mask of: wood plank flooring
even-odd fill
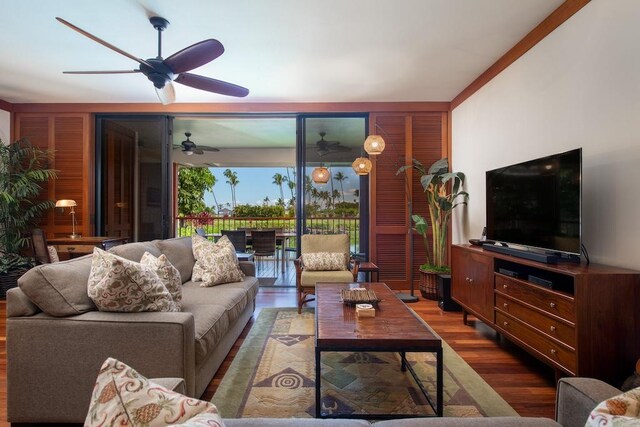
[[[420,298],[420,302],[410,305],[460,356],[522,416],[539,416],[553,418],[555,409],[555,382],[554,371],[506,340],[497,338],[496,333],[481,322],[470,317],[470,326],[463,325],[461,313],[442,312],[437,306],[436,302]],[[263,307],[294,307],[296,303],[296,289],[284,287],[264,287],[258,292],[255,319]],[[0,301],[0,426],[9,425],[6,421],[6,301]],[[253,323],[253,318],[247,326],[209,385],[202,398],[207,400],[211,399]],[[287,269],[285,275],[280,274],[278,282],[282,284],[290,283],[291,269]]]

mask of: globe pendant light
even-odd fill
[[[313,171],[311,176],[314,183],[319,184],[325,184],[329,181],[330,177],[330,173],[328,169],[323,166],[319,166],[321,167],[316,167]]]
[[[379,155],[384,151],[385,147],[385,142],[381,135],[369,135],[366,139],[364,144],[364,148],[366,152],[370,155]]]
[[[363,176],[369,174],[372,168],[372,163],[368,158],[364,157],[359,157],[352,163],[352,167],[354,171],[357,175]]]

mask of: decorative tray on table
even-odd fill
[[[362,288],[358,288],[354,289],[341,289],[341,298],[344,304],[348,305],[363,304],[361,303],[376,305],[380,301],[373,290],[369,290]]]

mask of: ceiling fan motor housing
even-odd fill
[[[173,72],[169,67],[165,65],[161,59],[154,58],[145,60],[153,66],[151,67],[144,64],[140,64],[140,69],[143,74],[153,83],[156,88],[161,89],[170,81],[174,80],[175,76]]]

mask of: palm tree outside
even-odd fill
[[[231,169],[226,169],[223,174],[227,179],[226,184],[227,182],[230,186],[231,188],[232,206],[235,211],[236,205],[236,195],[235,191],[236,187],[239,183],[240,182],[237,176],[237,173],[230,170]]]
[[[342,171],[338,171],[333,178],[335,180],[339,182],[342,197],[342,201],[344,204],[345,200],[343,182],[344,181],[349,178]]]
[[[284,201],[283,184],[286,179],[286,177],[279,173],[275,173],[273,176],[273,184],[277,185],[279,188],[280,194],[280,198]]]

